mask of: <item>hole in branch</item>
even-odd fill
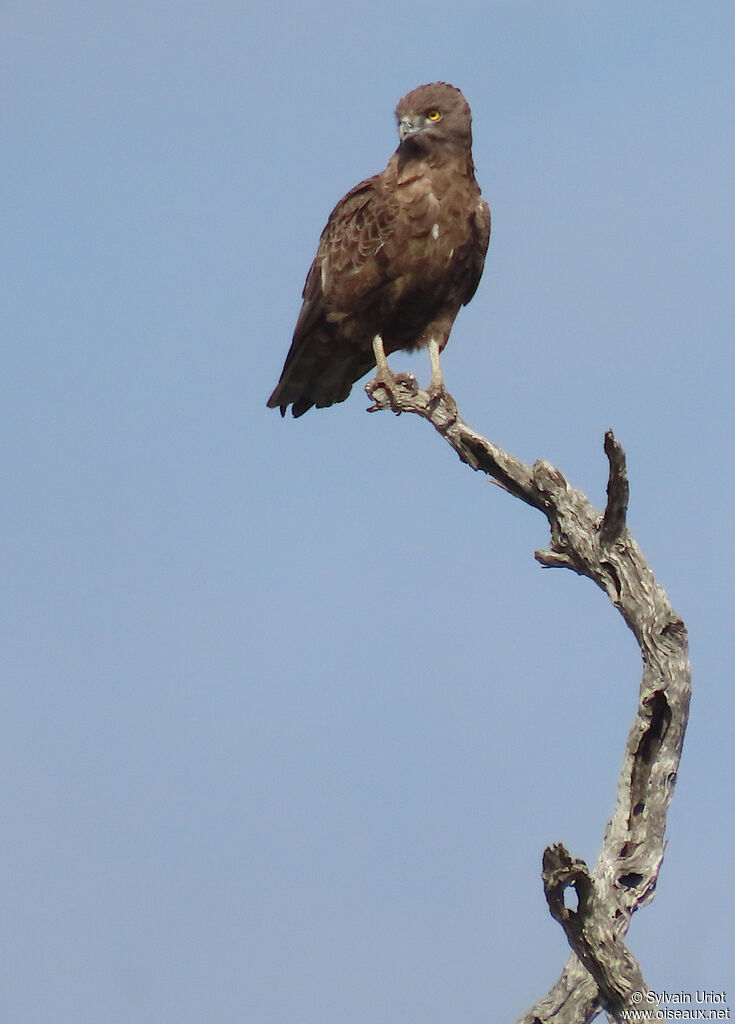
[[[661,631],[661,636],[671,636],[679,638],[686,633],[684,624],[680,619],[676,619],[665,624]]]
[[[662,690],[657,690],[651,695],[645,698],[638,714],[648,719],[645,730],[641,736],[634,754],[631,783],[631,797],[634,804],[631,817],[641,814],[645,805],[651,779],[651,766],[659,756],[671,722],[672,712],[665,694]]]
[[[643,875],[637,872],[629,872],[629,873],[619,876],[618,880],[620,884],[628,888],[636,888],[643,881],[644,877]]]
[[[638,754],[646,764],[650,764],[657,753],[666,734],[671,720],[671,711],[665,695],[662,691],[657,690],[650,701],[651,711],[650,723],[639,744]]]
[[[621,590],[622,590],[620,578],[614,566],[608,561],[601,562],[601,566],[612,580],[615,591],[616,600],[619,601],[621,596]]]
[[[576,888],[573,884],[569,884],[564,888],[563,895],[563,901],[565,909],[574,913],[577,913],[579,909],[579,900]]]

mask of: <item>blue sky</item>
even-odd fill
[[[690,630],[695,681],[692,714],[656,901],[634,918],[628,940],[654,990],[727,989],[734,1008],[732,739],[733,415],[735,9],[728,3],[477,2],[396,4],[7,2],[0,15],[4,157],[2,445],[2,734],[3,1018],[17,1022],[353,1022],[513,1020],[554,982],[568,949],[548,914],[539,879],[541,852],[552,841],[593,862],[610,812],[641,671],[634,641],[601,592],[568,572],[541,570],[531,555],[548,540],[545,520],[464,468],[427,425],[410,417],[367,416],[361,385],[344,405],[285,421],[265,407],[288,347],[305,274],[330,207],[353,183],[381,169],[395,147],[394,103],[413,86],[441,78],[462,88],[473,108],[477,174],[494,216],[485,279],[458,319],[442,365],[463,417],[523,459],[550,458],[599,505],[605,499],[604,431],[611,426],[628,452],[632,530]],[[392,359],[428,380],[427,355]]]

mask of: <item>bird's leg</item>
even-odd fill
[[[440,351],[438,342],[432,337],[429,342],[429,353],[431,364],[431,377],[428,389],[428,393],[431,398],[439,398],[445,391],[443,376],[440,363]]]
[[[412,374],[404,373],[395,374],[390,370],[385,353],[383,340],[381,334],[376,334],[373,339],[373,349],[377,370],[376,377],[366,385],[366,391],[369,397],[373,400],[375,391],[382,388],[387,396],[391,407],[397,414],[401,411],[397,399],[398,388],[407,388],[411,391],[417,391],[416,381]]]
[[[432,372],[430,381],[427,391],[429,398],[429,407],[432,413],[435,411],[440,401],[442,400],[447,424],[455,422],[457,418],[457,407],[455,401],[446,389],[440,363],[440,350],[439,343],[432,337],[429,342],[429,352]]]
[[[377,376],[377,380],[382,381],[387,380],[392,381],[393,375],[389,367],[385,353],[383,340],[381,334],[376,334],[373,339],[373,350],[376,362]]]

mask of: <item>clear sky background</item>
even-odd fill
[[[632,531],[690,630],[694,671],[692,714],[656,900],[634,918],[628,940],[654,990],[726,989],[735,1013],[732,604],[733,427],[735,6],[729,2],[315,2],[5,2],[0,13],[3,124],[2,501],[1,908],[0,1012],[5,1022],[335,1024],[514,1020],[555,981],[569,949],[547,912],[539,876],[543,847],[557,840],[592,863],[610,815],[641,674],[636,645],[617,613],[589,581],[535,564],[533,552],[549,540],[545,520],[465,468],[426,424],[413,417],[368,416],[361,384],[345,404],[287,421],[265,407],[289,345],[305,274],[330,208],[351,185],[382,168],[396,145],[393,106],[408,89],[439,78],[461,87],[473,107],[477,175],[494,214],[489,260],[476,299],[460,314],[444,359],[445,377],[465,420],[523,459],[550,458],[600,506],[607,478],[602,435],[611,426],[629,455]],[[428,380],[427,353],[391,360]]]

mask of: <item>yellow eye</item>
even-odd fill
[[[430,110],[427,115],[427,116],[430,121],[435,122],[441,119],[441,112],[435,109]]]

